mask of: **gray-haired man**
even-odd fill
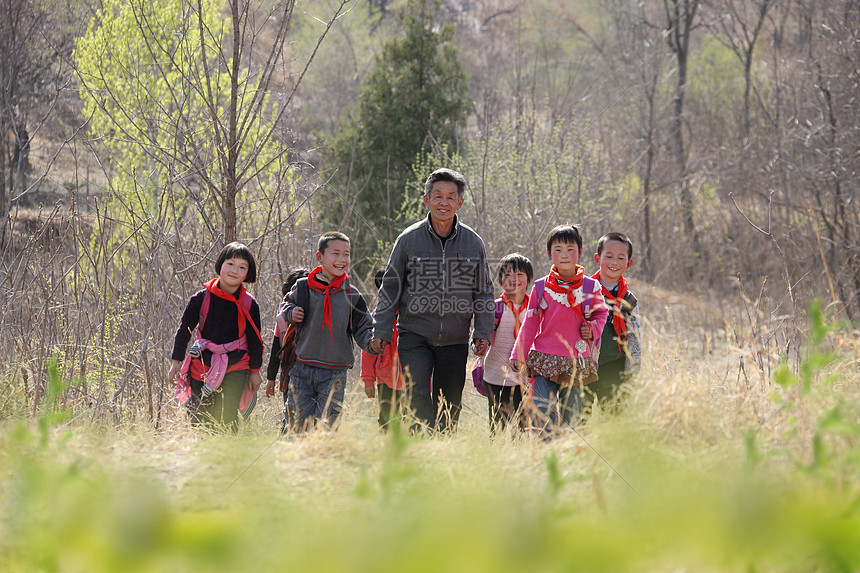
[[[453,430],[458,420],[465,381],[471,322],[475,318],[471,338],[479,355],[486,353],[493,328],[494,314],[493,288],[483,240],[473,229],[459,222],[456,213],[463,204],[466,181],[462,175],[449,169],[440,169],[431,173],[425,184],[424,204],[430,209],[427,218],[410,226],[400,234],[393,247],[379,292],[372,345],[380,352],[391,341],[395,322],[399,325],[398,354],[406,379],[411,413],[417,423],[428,432]]]

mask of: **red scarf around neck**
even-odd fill
[[[232,302],[237,306],[239,338],[244,335],[247,323],[250,323],[257,336],[262,344],[262,337],[260,332],[247,309],[240,303],[247,292],[243,284],[239,286],[238,297],[221,289],[218,282],[220,278],[214,278],[203,285],[211,294],[225,300]]]
[[[335,278],[327,284],[317,280],[316,275],[322,272],[322,266],[318,266],[310,272],[307,278],[308,286],[318,292],[324,294],[324,313],[322,330],[328,326],[332,335],[330,345],[333,341],[333,329],[331,315],[331,295],[339,290],[341,286],[347,278],[347,272]]]
[[[602,294],[609,301],[613,309],[613,314],[612,321],[614,329],[619,339],[619,349],[621,346],[621,342],[627,339],[627,326],[626,321],[622,312],[622,306],[624,298],[628,290],[628,286],[625,278],[621,275],[618,282],[618,289],[617,296],[612,296],[611,291],[601,284]],[[591,276],[596,280],[600,281],[600,271]]]
[[[584,269],[581,265],[576,265],[576,274],[572,277],[564,277],[560,276],[556,265],[553,265],[547,278],[545,283],[545,287],[559,294],[566,294],[569,306],[574,309],[583,321],[588,322],[584,315],[582,310],[576,300],[574,291],[583,285]],[[563,282],[568,284],[560,284]]]
[[[514,302],[510,301],[505,293],[502,293],[501,298],[504,303],[513,313],[515,319],[514,338],[518,336],[521,325],[520,317],[520,313],[528,307],[529,299],[528,293],[525,293],[523,301],[519,306],[519,308],[515,308]]]

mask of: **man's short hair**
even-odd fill
[[[625,234],[618,232],[611,232],[602,236],[597,243],[597,255],[601,254],[604,246],[607,241],[613,240],[625,243],[628,247],[628,259],[633,259],[633,243]]]
[[[548,236],[546,245],[547,247],[547,252],[551,251],[552,245],[555,243],[569,243],[576,244],[581,252],[583,243],[580,231],[576,225],[560,225],[551,230]]]
[[[462,175],[456,171],[446,168],[440,168],[429,175],[425,183],[424,192],[428,196],[434,183],[441,181],[449,181],[455,183],[457,186],[459,196],[463,196],[467,182],[463,175]]]
[[[335,231],[331,231],[322,234],[319,239],[318,244],[318,253],[324,253],[328,245],[332,241],[337,240],[344,241],[350,244],[350,240],[348,236],[340,232]]]

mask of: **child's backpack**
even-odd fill
[[[540,303],[545,289],[546,278],[535,280],[533,294],[529,306],[530,309],[540,309]],[[588,321],[589,320],[592,303],[592,297],[590,296],[583,301],[583,313]],[[586,285],[589,285],[588,289],[588,293],[593,293],[595,280],[589,277],[583,277],[583,290],[586,291]]]
[[[256,406],[257,396],[256,390],[252,392],[246,383],[243,389],[243,393],[240,399],[239,412],[240,416],[246,421]],[[210,305],[211,295],[210,291],[206,289],[199,316],[198,329],[198,337],[202,338],[202,330],[208,315]],[[245,310],[250,314],[253,298],[247,291],[243,293],[240,303]],[[249,320],[250,325],[262,343],[262,336],[254,322]]]
[[[310,302],[310,288],[307,281],[307,277],[299,279],[296,283],[296,305],[304,310],[307,316]],[[351,284],[347,281],[345,287],[341,287],[346,293],[349,299],[351,309],[349,323],[347,330],[348,335],[352,337],[354,316],[357,311],[357,309],[352,300],[353,296]],[[295,337],[299,335],[304,322],[295,325],[296,329]],[[282,335],[282,342],[283,344],[284,335]]]
[[[210,305],[211,295],[210,291],[206,288],[203,302],[202,302],[199,316],[198,329],[198,333],[202,338],[202,332],[208,313]],[[250,313],[253,299],[251,295],[246,291],[243,295],[240,304]],[[256,325],[251,321],[252,328],[256,331]],[[260,336],[259,332],[256,333]]]

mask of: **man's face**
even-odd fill
[[[429,193],[424,195],[424,203],[429,208],[431,219],[437,222],[444,223],[453,220],[454,216],[464,202],[464,198],[460,196],[457,185],[453,182],[449,181],[438,181],[433,184]]]

